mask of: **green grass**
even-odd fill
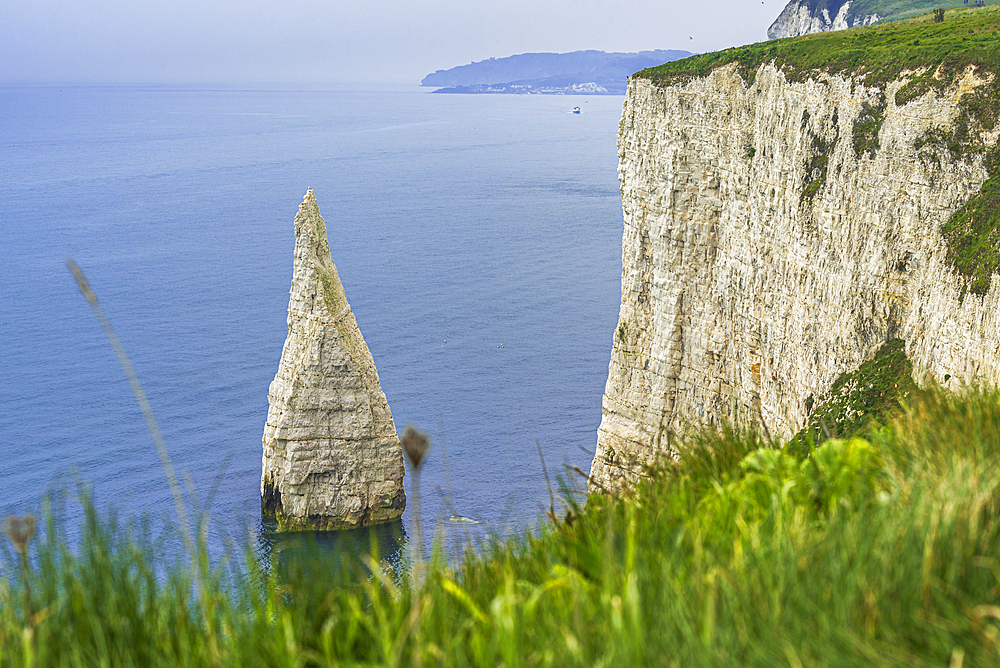
[[[962,398],[935,390],[914,392],[893,424],[872,431],[868,440],[828,441],[802,460],[758,434],[727,429],[697,433],[684,442],[681,462],[650,469],[648,479],[616,498],[592,496],[584,509],[570,501],[568,517],[526,536],[493,543],[457,564],[432,563],[421,583],[388,574],[375,560],[338,570],[303,556],[267,570],[248,558],[208,569],[196,585],[185,563],[164,563],[148,534],[87,512],[79,549],[68,549],[51,519],[44,536],[32,542],[28,601],[15,555],[7,552],[0,588],[0,662],[4,665],[199,665],[712,666],[996,666],[1000,656],[1000,393],[972,391]]]
[[[855,371],[840,374],[826,395],[817,399],[811,398],[807,401],[808,419],[806,426],[792,439],[791,449],[807,453],[811,445],[827,438],[843,438],[859,435],[873,422],[886,422],[900,409],[900,402],[916,388],[912,375],[912,364],[906,356],[904,342],[897,338],[884,343],[875,354]]]
[[[937,0],[855,0],[850,6],[850,13],[855,16],[865,16],[876,13],[884,20],[897,20],[910,18],[930,12],[936,8],[942,8],[949,9],[957,7],[965,7],[964,3],[951,0],[944,2]]]
[[[735,62],[745,81],[752,82],[759,66],[773,62],[791,81],[804,81],[820,72],[863,77],[866,85],[882,87],[906,70],[924,70],[932,72],[940,68],[945,77],[940,83],[931,76],[919,77],[922,86],[948,86],[950,75],[964,71],[968,65],[976,65],[980,71],[995,72],[1000,64],[1000,7],[947,10],[944,23],[934,23],[930,14],[911,19],[840,31],[820,33],[753,44],[694,56],[640,71],[635,76],[661,84],[682,83],[696,77],[705,76],[718,67]],[[903,103],[907,96],[905,92],[902,97],[897,96],[897,104]]]
[[[873,159],[879,147],[878,133],[884,119],[886,104],[884,94],[879,104],[873,105],[863,102],[861,112],[853,123],[852,132],[854,152],[856,157],[861,158],[864,154]]]
[[[828,171],[829,155],[839,138],[839,129],[837,125],[836,110],[832,121],[837,133],[831,141],[815,134],[812,138],[810,156],[806,163],[804,189],[800,200],[811,200],[826,181]],[[807,123],[808,115],[803,117],[803,124]]]
[[[963,297],[966,292],[982,295],[989,291],[993,274],[1000,273],[1000,177],[994,176],[984,183],[981,190],[958,211],[941,230],[948,243],[947,259],[966,280],[962,291]]]
[[[966,6],[959,0],[947,0],[943,2],[939,0],[854,0],[851,4],[847,13],[848,19],[862,19],[873,14],[878,14],[881,21],[891,21],[909,18],[928,13],[937,8],[949,9]],[[843,0],[812,0],[805,3],[813,16],[820,16],[822,10],[826,9],[831,19],[837,16],[844,3]]]

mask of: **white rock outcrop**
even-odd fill
[[[851,11],[852,0],[833,0],[820,9],[817,0],[791,0],[767,30],[768,39],[792,37],[813,33],[841,30],[874,24],[882,18],[876,13],[858,16]],[[831,9],[835,10],[831,17]]]
[[[262,515],[276,518],[280,529],[338,529],[369,525],[399,518],[405,507],[403,454],[386,398],[381,389],[373,359],[351,311],[330,252],[325,224],[311,188],[307,193],[294,220],[295,232],[294,266],[288,311],[288,331],[279,366],[268,393],[269,409],[264,431],[261,488]]]
[[[995,276],[986,295],[961,294],[962,280],[948,264],[941,228],[988,178],[979,153],[955,163],[943,148],[932,156],[914,146],[930,127],[948,130],[959,111],[957,102],[979,82],[970,71],[946,96],[930,93],[897,107],[893,101],[903,78],[878,91],[857,80],[820,74],[803,83],[792,83],[772,65],[762,66],[748,86],[731,65],[683,84],[663,86],[633,76],[624,104],[618,138],[620,179],[624,213],[622,296],[619,324],[615,332],[591,481],[597,488],[613,488],[639,475],[642,466],[670,449],[668,433],[724,419],[765,424],[772,434],[789,437],[805,425],[808,399],[822,396],[841,372],[854,370],[890,338],[903,338],[918,381],[927,374],[956,389],[964,383],[1000,383],[1000,277]],[[865,109],[885,105],[876,148],[857,154],[851,132]],[[984,143],[994,144],[997,136],[983,134]],[[825,154],[825,172],[815,157]]]

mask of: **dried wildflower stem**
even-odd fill
[[[195,544],[191,525],[177,476],[153,412],[133,366],[108,318],[99,303],[82,270],[72,259],[67,259],[66,264],[76,280],[80,290],[95,314],[112,348],[126,375],[146,421],[167,478],[186,545],[191,556],[192,564],[196,564]]]
[[[2,523],[2,529],[19,554],[20,566],[23,588],[23,606],[26,619],[30,625],[33,614],[30,581],[30,563],[28,559],[28,546],[35,532],[36,526],[35,516],[28,514],[21,517],[7,516]]]
[[[545,463],[541,446],[540,445],[540,440],[536,438],[536,445],[543,471],[550,499],[550,508],[547,514],[549,520],[554,523],[556,522],[556,517],[554,509],[554,495]]]
[[[25,614],[25,619],[30,621],[33,616],[33,608],[29,574],[30,567],[26,550],[20,554],[20,566],[23,588],[23,606]]]
[[[417,546],[413,553],[413,577],[415,585],[419,583],[424,553],[424,547],[422,535],[422,526],[419,503],[420,496],[419,487],[419,474],[420,468],[430,449],[430,441],[426,434],[418,430],[411,425],[407,425],[400,440],[405,456],[410,464],[412,485],[412,508],[415,539]]]
[[[424,553],[424,546],[423,542],[420,509],[419,501],[420,497],[419,486],[419,472],[415,469],[411,474],[412,485],[413,489],[412,500],[412,504],[414,516],[414,529],[416,548],[413,552],[414,566],[414,580],[419,582],[420,572],[422,568]]]

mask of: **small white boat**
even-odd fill
[[[572,113],[576,114],[580,114],[581,113],[581,109],[579,106],[575,106],[577,107],[574,107]]]

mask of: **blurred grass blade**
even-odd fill
[[[193,559],[195,546],[191,525],[179,482],[160,430],[151,407],[137,375],[110,321],[101,307],[82,270],[72,259],[66,259],[66,265],[73,275],[83,296],[87,299],[130,383],[133,392],[145,419],[161,461],[173,498],[186,545]]]

